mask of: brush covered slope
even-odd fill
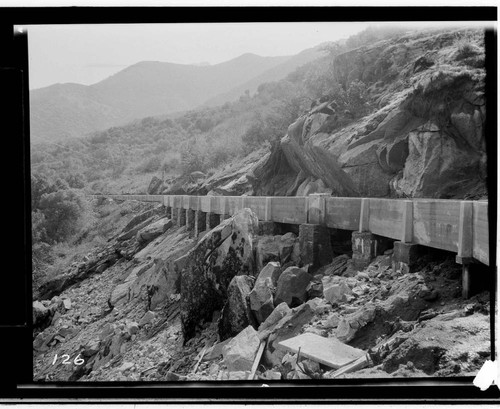
[[[447,30],[408,34],[355,49],[336,56],[332,64],[333,75],[329,79],[331,88],[312,103],[312,108],[295,120],[288,128],[286,134],[279,139],[259,162],[237,173],[231,168],[208,180],[184,189],[189,193],[205,193],[216,188],[221,192],[245,193],[257,195],[300,196],[318,192],[330,193],[335,196],[461,198],[482,198],[487,196],[486,183],[487,144],[485,136],[484,41],[482,31]]]

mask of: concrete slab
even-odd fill
[[[345,344],[333,338],[327,338],[311,333],[305,333],[278,343],[278,347],[293,353],[297,353],[300,347],[300,356],[304,357],[336,369],[340,368],[350,363],[366,354],[363,350],[357,349]]]

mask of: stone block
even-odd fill
[[[372,260],[376,257],[377,251],[377,242],[376,238],[372,233],[368,232],[352,232],[352,248],[353,256],[352,254],[353,264],[354,268],[358,269],[362,269],[368,266]]]
[[[299,244],[302,264],[304,265],[311,264],[313,268],[318,268],[331,262],[333,258],[333,254],[331,246],[329,230],[326,226],[314,224],[301,224],[299,228]]]
[[[298,353],[299,349],[301,356],[330,367],[336,369],[340,368],[348,364],[365,355],[364,351],[345,344],[333,338],[327,338],[311,333],[305,333],[295,337],[279,342],[278,347],[293,353]]]
[[[397,241],[393,243],[394,245],[392,257],[392,269],[396,271],[400,270],[401,272],[406,273],[413,272],[418,258],[422,255],[423,247],[416,244],[408,243]]]

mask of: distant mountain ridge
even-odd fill
[[[281,79],[298,66],[320,56],[319,51],[307,50],[294,56],[264,57],[249,53],[244,54],[234,59],[214,65],[190,65],[153,61],[145,61],[134,64],[99,82],[88,86],[74,83],[58,84],[30,91],[31,138],[32,142],[57,140],[82,136],[88,133],[127,123],[135,119],[151,116],[155,116],[193,109],[204,104],[208,100],[212,101],[209,105],[220,104],[235,99],[247,89],[255,90],[259,83]]]
[[[88,86],[73,83],[57,84],[30,92],[31,122],[31,131],[32,141],[54,140],[77,137],[95,131],[122,124],[138,118],[191,109],[201,104],[207,99],[232,88],[289,59],[289,56],[271,57],[263,57],[252,54],[244,54],[232,60],[211,66],[188,65],[153,61],[145,61],[134,64],[99,82]]]
[[[284,78],[299,67],[324,55],[322,49],[326,44],[326,42],[315,47],[304,50],[280,64],[275,66],[256,76],[243,84],[239,85],[227,92],[223,92],[216,96],[207,100],[203,105],[210,106],[216,106],[235,99],[248,90],[252,93],[255,92],[260,84],[273,81],[277,81]]]

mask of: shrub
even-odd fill
[[[81,192],[73,189],[67,189],[43,195],[40,201],[40,209],[45,219],[41,225],[45,231],[46,240],[53,243],[65,240],[77,233],[89,220],[92,214],[89,204]]]
[[[148,158],[144,160],[137,166],[136,171],[139,173],[149,173],[157,171],[161,168],[162,164],[162,160],[160,156],[155,155]]]

